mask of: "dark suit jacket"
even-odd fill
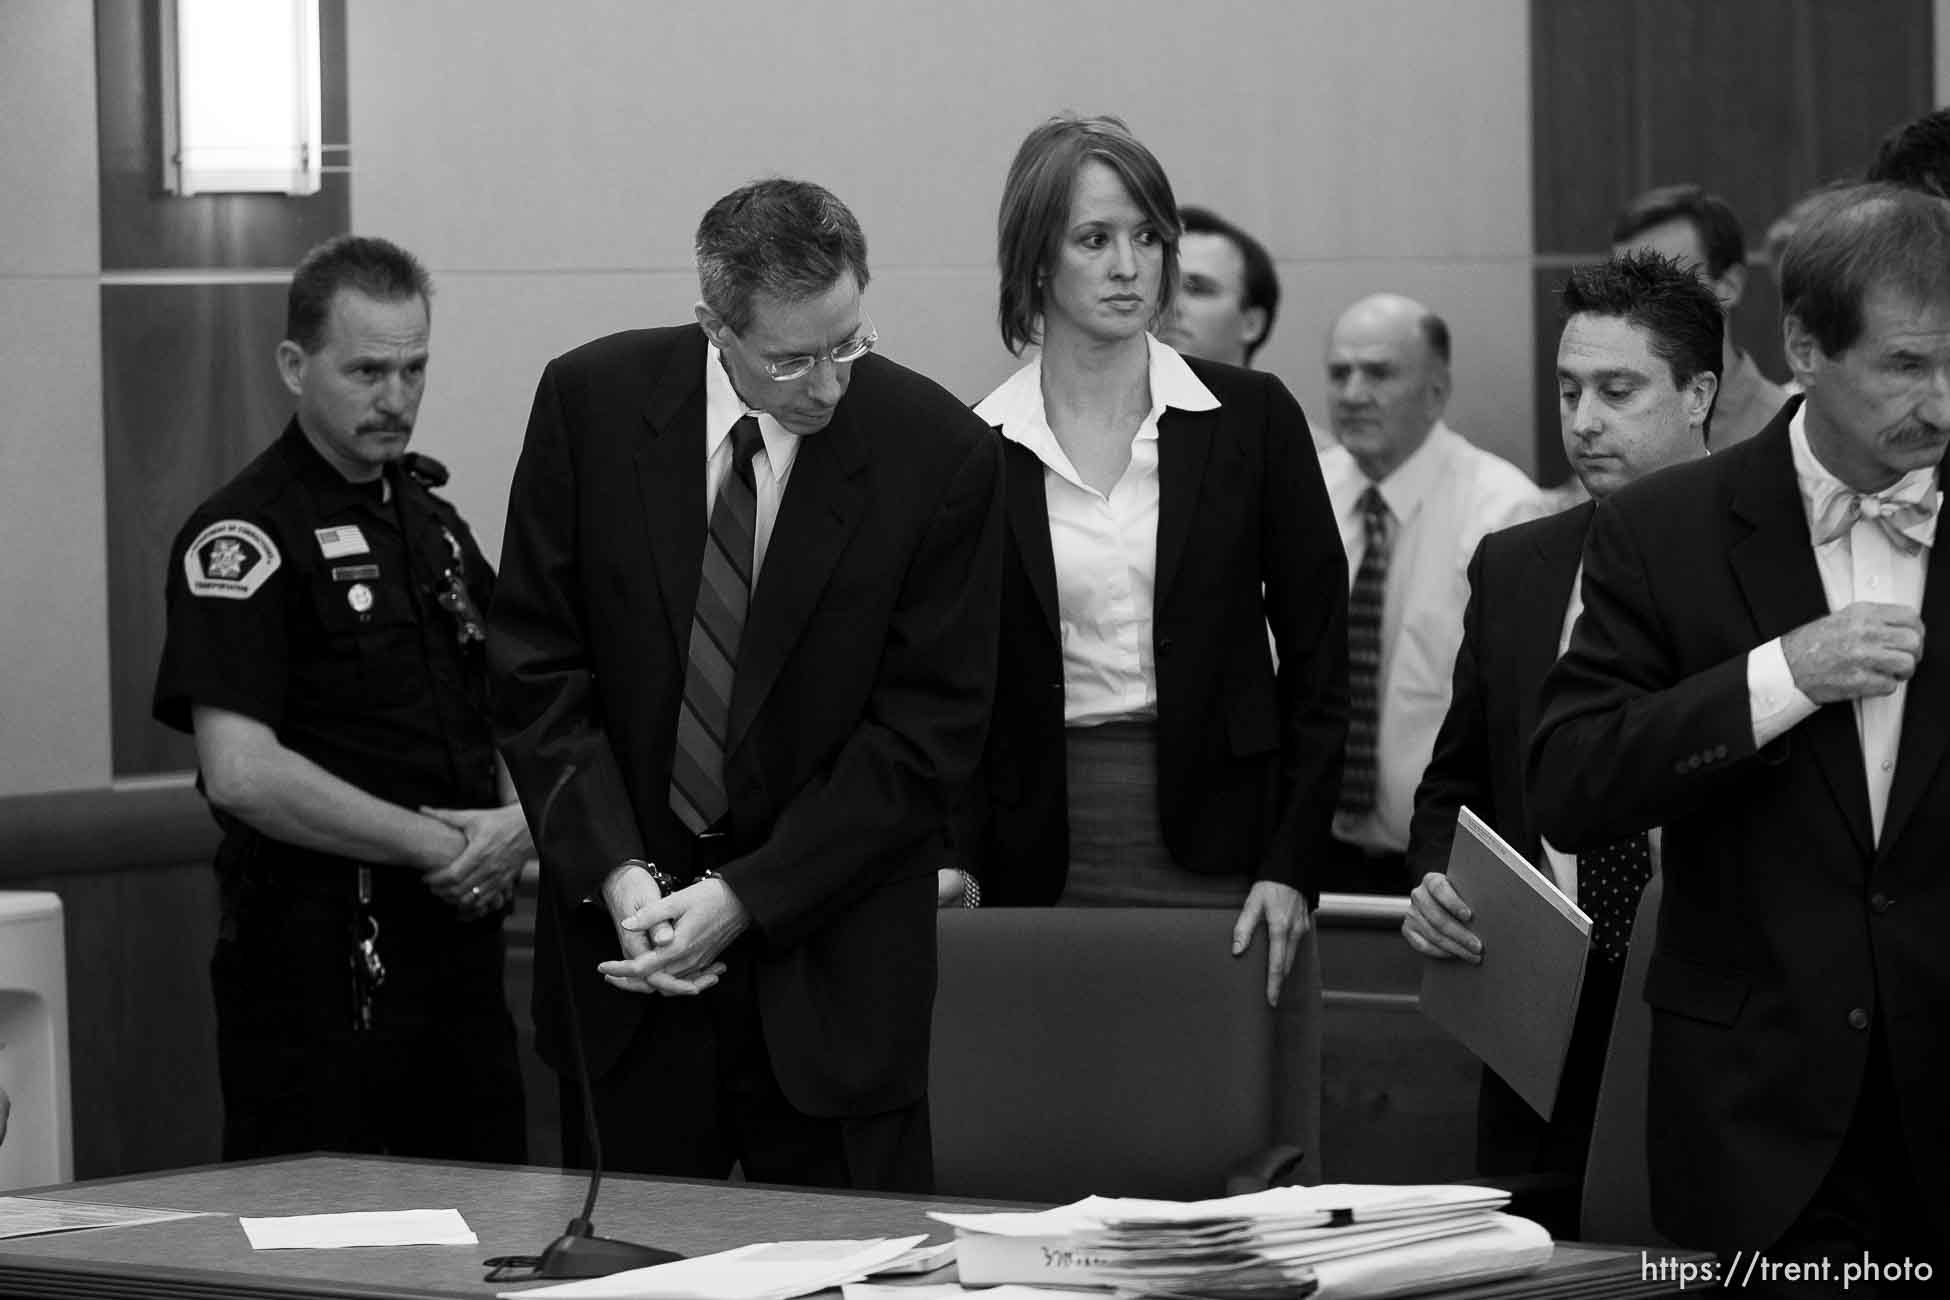
[[[1159,422],[1160,511],[1156,547],[1153,634],[1158,696],[1159,790],[1164,838],[1177,864],[1196,873],[1246,875],[1306,887],[1306,862],[1324,849],[1339,786],[1346,727],[1346,562],[1304,416],[1282,383],[1262,373],[1187,359],[1221,406],[1209,411],[1166,410]],[[1055,575],[1041,463],[1030,450],[996,436],[1006,450],[1009,520],[1003,581],[1002,646],[993,725],[974,801],[980,813],[958,845],[981,879],[985,904],[1052,904],[1063,890],[1069,855],[1063,676]],[[1277,674],[1268,646],[1269,625],[1281,656]]]
[[[1596,505],[1588,501],[1565,511],[1490,534],[1481,541],[1469,567],[1470,595],[1453,675],[1451,702],[1416,796],[1407,856],[1412,880],[1447,869],[1459,809],[1465,804],[1536,867],[1546,868],[1543,846],[1524,793],[1525,760],[1545,677],[1558,655],[1563,621]],[[1577,1020],[1551,1119],[1545,1121],[1494,1073],[1485,1069],[1478,1111],[1478,1163],[1485,1175],[1550,1172],[1581,1180],[1618,986],[1618,970],[1594,959],[1587,969]],[[1553,1228],[1576,1233],[1576,1196],[1565,1196],[1566,1222]]]
[[[1564,618],[1595,504],[1588,501],[1559,513],[1489,534],[1481,541],[1468,569],[1470,594],[1453,675],[1451,702],[1416,794],[1407,856],[1412,884],[1429,872],[1446,872],[1459,808],[1466,804],[1535,866],[1543,862],[1541,838],[1531,818],[1524,789],[1524,760],[1536,722],[1541,685],[1558,654]]]
[[[1862,755],[1850,705],[1831,704],[1757,752],[1745,676],[1749,650],[1828,613],[1794,472],[1787,429],[1797,398],[1759,435],[1707,460],[1669,470],[1613,495],[1597,513],[1585,552],[1584,611],[1569,651],[1549,675],[1527,783],[1540,831],[1571,851],[1661,823],[1665,890],[1644,996],[1654,1011],[1648,1100],[1653,1211],[1661,1229],[1680,1242],[1730,1250],[1768,1247],[1807,1204],[1838,1152],[1865,1075],[1874,1017],[1886,1037],[1903,1126],[1931,1217],[1950,1230],[1940,1163],[1950,1146],[1950,969],[1941,952],[1950,924],[1950,769],[1944,762],[1950,703],[1950,658],[1928,648],[1907,690],[1901,746],[1881,842],[1873,843]],[[1950,562],[1932,562],[1923,607],[1932,647],[1950,634]]]
[[[829,427],[801,441],[741,640],[725,767],[734,857],[720,872],[755,921],[757,996],[771,1062],[787,1099],[809,1115],[865,1115],[907,1104],[924,1094],[934,973],[934,884],[946,791],[968,776],[980,752],[994,676],[1002,518],[1000,448],[964,405],[930,381],[876,355],[860,359]],[[545,886],[570,922],[565,935],[548,905],[539,914],[535,1001],[538,1047],[557,1069],[572,1068],[557,943],[573,971],[592,1074],[604,1073],[661,999],[608,988],[594,966],[618,951],[605,909],[586,903],[620,861],[637,856],[683,871],[691,840],[667,806],[671,759],[707,523],[704,493],[705,340],[695,325],[610,335],[553,360],[541,378],[511,493],[501,583],[491,617],[498,739],[537,834]]]

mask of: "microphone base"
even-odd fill
[[[591,1226],[586,1220],[578,1219],[570,1224],[568,1231],[547,1246],[540,1257],[536,1274],[538,1278],[565,1279],[601,1277],[623,1271],[675,1261],[684,1257],[675,1252],[593,1235]]]

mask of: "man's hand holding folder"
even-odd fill
[[[1469,926],[1475,915],[1444,873],[1428,872],[1410,894],[1410,910],[1403,920],[1403,935],[1411,947],[1423,957],[1440,960],[1455,959],[1478,964],[1482,959],[1482,942]]]
[[[1422,932],[1403,924],[1411,945],[1433,959],[1424,965],[1419,999],[1422,1012],[1474,1052],[1545,1119],[1551,1115],[1578,1008],[1589,945],[1591,920],[1554,885],[1466,807],[1460,809],[1446,879],[1436,875],[1419,886],[1411,920],[1437,921]]]

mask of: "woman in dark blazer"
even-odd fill
[[[1309,920],[1308,866],[1322,852],[1338,791],[1346,721],[1346,565],[1303,412],[1277,378],[1181,357],[1148,332],[1169,307],[1177,277],[1178,207],[1159,162],[1116,118],[1054,118],[1026,137],[1010,171],[999,214],[1000,330],[1012,353],[1039,342],[1041,352],[976,408],[1005,441],[1008,527],[997,695],[984,764],[956,829],[956,848],[989,905],[1214,905],[1240,908],[1232,942],[1235,955],[1268,930],[1268,1000],[1274,1000]]]

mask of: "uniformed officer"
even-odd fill
[[[190,516],[169,558],[167,638],[153,704],[158,720],[195,735],[201,786],[225,832],[217,860],[223,911],[213,965],[227,1159],[318,1149],[519,1162],[526,1152],[514,1027],[504,998],[501,924],[532,846],[523,815],[493,751],[486,719],[483,614],[494,576],[456,509],[431,492],[447,478],[439,464],[407,451],[428,366],[431,282],[416,258],[385,240],[342,235],[312,250],[294,273],[277,364],[297,410],[278,440]]]

